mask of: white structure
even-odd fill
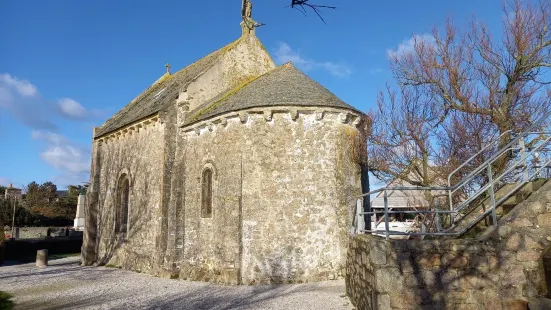
[[[76,216],[74,220],[74,226],[75,230],[79,231],[83,231],[84,229],[84,225],[85,221],[84,216],[85,201],[86,197],[84,194],[80,194],[78,198],[77,209]]]
[[[429,202],[425,199],[423,191],[407,191],[395,189],[389,189],[387,192],[388,210],[391,211],[425,209],[429,207]],[[397,214],[395,213],[389,216],[390,217],[389,230],[397,232],[413,232],[417,230],[414,219],[408,217],[403,214]],[[384,206],[384,192],[380,192],[371,202],[371,206],[374,210],[373,211],[383,212]],[[384,215],[382,213],[377,216],[373,215],[371,219],[372,222],[371,227],[376,230],[384,231],[385,229]],[[395,180],[386,186],[389,187],[415,187],[408,182],[401,180]],[[410,236],[396,235],[392,235],[391,239],[406,239]],[[383,236],[386,234],[382,233],[377,235]]]

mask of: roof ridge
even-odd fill
[[[185,70],[196,64],[206,58],[221,51],[221,54],[216,57],[216,60],[236,45],[243,37],[237,39],[214,51],[186,66],[179,70],[173,74],[167,73],[164,74],[156,81],[147,88],[140,94],[129,103],[131,104],[135,102],[149,94],[151,89],[155,86],[160,84],[169,79],[180,74]],[[198,76],[205,72],[207,70],[214,65],[214,61],[207,69],[202,71]],[[163,76],[168,75],[168,76],[163,79]]]

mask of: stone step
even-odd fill
[[[528,183],[527,183],[510,196],[507,200],[496,208],[496,212],[498,220],[510,212],[520,203],[526,200],[531,194],[539,189],[546,183],[547,179],[539,179]],[[462,230],[479,217],[490,208],[490,197],[486,197],[481,200],[474,202],[472,207],[469,212],[464,215],[459,221],[459,223],[455,228],[449,231],[455,232]],[[479,234],[488,229],[488,227],[493,226],[491,213],[481,220],[474,226],[465,233],[462,237],[467,238],[475,237]],[[509,193],[518,184],[506,184],[495,193],[495,199],[497,201]]]

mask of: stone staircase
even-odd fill
[[[448,231],[453,232],[459,232],[467,228],[469,229],[463,234],[459,237],[466,238],[475,238],[480,234],[488,230],[489,227],[493,227],[493,219],[490,213],[473,226],[469,228],[469,225],[488,210],[491,208],[490,196],[485,195],[474,201],[470,205],[461,216],[457,217],[455,221],[456,225]],[[525,201],[535,192],[547,183],[551,183],[548,179],[537,179],[527,183],[512,193],[510,192],[518,185],[515,183],[505,184],[498,189],[495,193],[495,199],[498,200],[502,198],[506,195],[510,195],[508,199],[500,205],[496,207],[496,212],[498,221],[512,211],[516,206]]]
[[[486,309],[506,310],[517,309],[549,309],[551,293],[551,182],[544,182],[537,190],[533,187],[529,191],[529,197],[517,197],[521,202],[510,200],[507,205],[516,205],[509,210],[504,210],[496,226],[492,225],[475,238],[429,238],[421,240],[406,240],[386,239],[367,234],[352,235],[347,255],[346,286],[348,296],[357,309],[390,309],[394,310],[413,309]]]

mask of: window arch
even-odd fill
[[[128,219],[129,207],[128,209],[129,201],[129,191],[130,183],[127,174],[123,174],[119,179],[117,187],[117,200],[115,206],[116,210],[116,214],[115,218],[116,222],[116,232],[123,233],[127,232],[128,223]]]
[[[201,194],[201,216],[204,218],[212,218],[213,190],[213,170],[210,168],[205,168],[202,173],[201,184],[202,189]]]

